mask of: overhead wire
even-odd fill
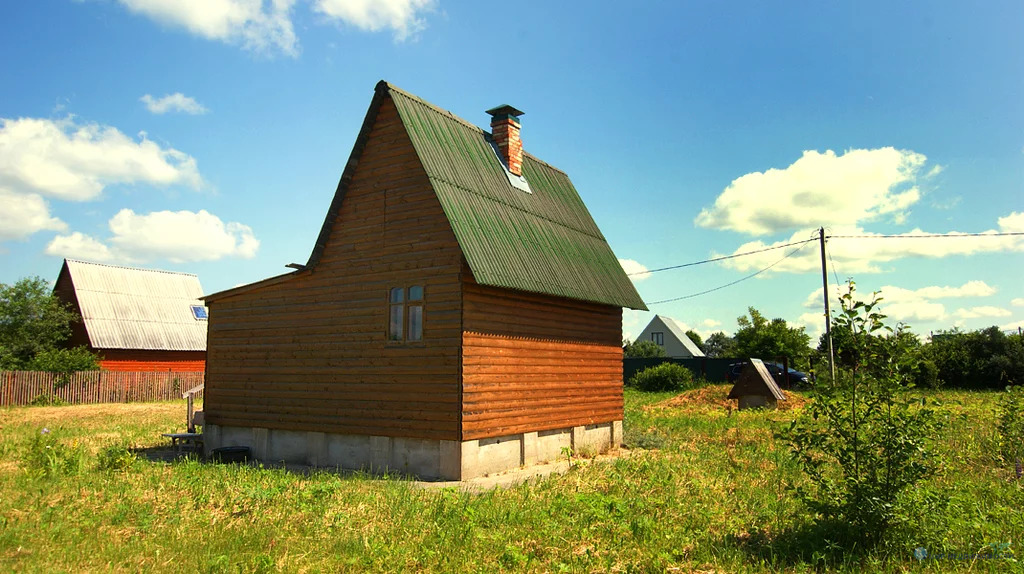
[[[629,273],[626,276],[646,275],[659,272],[689,267],[747,256],[797,245],[798,247],[767,267],[737,280],[708,290],[684,296],[646,303],[648,305],[654,305],[683,300],[711,293],[739,283],[757,276],[770,269],[801,250],[809,243],[819,239],[815,237],[809,239],[781,244],[755,250],[707,259],[689,263]],[[1024,232],[980,232],[978,233],[922,234],[917,235],[903,234],[848,234],[826,235],[824,239],[849,239],[853,238],[866,239],[939,239],[963,237],[993,237],[1024,236]],[[831,250],[826,249],[836,283],[837,290],[840,283]]]
[[[926,234],[874,234],[846,235],[848,234],[826,236],[826,239],[832,238],[890,239],[937,239],[967,237],[995,237],[1018,236],[1024,236],[1024,232],[979,232],[977,233]]]
[[[770,265],[742,278],[714,288],[700,292],[684,296],[658,301],[646,303],[647,306],[655,305],[682,300],[691,298],[706,294],[726,288],[757,276],[769,270],[791,256],[805,248],[808,243],[817,240],[812,239],[793,243],[789,245],[800,244],[797,248],[791,251],[781,258]]]
[[[670,270],[679,269],[709,263],[731,259],[760,253],[806,243],[817,240],[817,238],[777,245],[761,249],[703,260],[679,265],[628,273],[627,276],[643,275]]]

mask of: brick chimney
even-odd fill
[[[516,176],[522,176],[522,143],[520,137],[520,122],[518,118],[523,112],[509,105],[503,105],[491,109],[486,112],[492,116],[491,126],[492,130],[492,137],[498,149],[499,155],[504,161],[509,171]]]

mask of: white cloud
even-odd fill
[[[123,209],[108,221],[112,236],[106,242],[78,232],[58,236],[46,247],[46,254],[102,261],[120,261],[124,262],[166,259],[173,262],[210,261],[228,257],[252,258],[260,245],[249,226],[234,222],[225,223],[216,216],[204,210],[198,212],[182,211],[162,211],[139,215],[130,209]]]
[[[133,259],[113,253],[107,246],[97,239],[79,232],[74,232],[69,235],[58,235],[47,245],[44,252],[49,255],[65,258],[77,259],[94,262],[109,262],[118,261],[128,263]]]
[[[631,341],[635,340],[636,336],[640,333],[650,320],[650,317],[654,315],[647,311],[641,311],[623,308],[623,328],[622,326],[623,337]]]
[[[290,12],[296,0],[118,0],[128,9],[165,25],[183,28],[196,35],[204,38],[242,46],[246,49],[258,52],[267,52],[278,50],[289,55],[297,55],[298,47]]]
[[[828,265],[844,276],[884,271],[880,264],[910,257],[939,258],[958,255],[965,256],[983,253],[1024,251],[1024,236],[980,236],[956,237],[961,232],[928,233],[917,228],[902,234],[905,238],[880,238],[880,234],[868,232],[859,227],[838,227],[827,230],[827,235],[845,235],[861,237],[836,237],[828,241]],[[721,265],[740,271],[754,271],[777,263],[770,271],[799,273],[820,272],[820,252],[815,245],[805,245],[793,255],[780,262],[781,258],[792,251],[798,250],[797,246],[774,250],[724,261]],[[770,244],[757,240],[742,244],[733,252],[738,254],[805,240],[818,234],[816,230],[804,229],[794,233],[788,238]],[[1016,214],[999,219],[999,229],[982,232],[988,234],[1011,231],[1016,223]],[[713,252],[712,257],[721,255]]]
[[[149,111],[155,114],[164,114],[171,111],[181,112],[192,115],[198,115],[206,113],[208,110],[193,98],[179,92],[172,94],[168,94],[161,98],[154,98],[151,94],[146,94],[139,99],[144,103]]]
[[[338,20],[363,30],[374,32],[389,28],[394,32],[396,40],[403,41],[413,36],[425,27],[425,21],[421,15],[432,8],[435,0],[313,0],[313,6],[316,11],[332,19]]]
[[[998,219],[998,224],[1001,230],[1008,232],[1024,232],[1024,212],[1012,212],[1011,214]]]
[[[1024,306],[1024,298],[1015,298],[1011,300],[1011,305],[1014,306],[1021,307],[1019,306]]]
[[[194,158],[173,148],[165,148],[143,137],[137,142],[115,128],[93,124],[77,124],[71,117],[61,120],[25,118],[15,119],[0,119],[0,184],[23,194],[37,193],[65,200],[83,201],[98,197],[107,185],[147,183],[157,185],[184,185],[194,188],[201,187],[202,181]]]
[[[913,185],[926,163],[926,157],[919,153],[887,147],[876,149],[854,149],[839,155],[830,150],[822,153],[813,150],[804,152],[801,158],[786,168],[746,174],[734,180],[718,197],[712,207],[703,209],[695,221],[698,226],[761,235],[807,226],[809,221],[819,225],[853,225],[887,216],[898,223],[905,218],[908,208],[920,199],[920,191]]]
[[[993,306],[979,306],[970,308],[960,308],[955,313],[956,318],[969,319],[987,317],[1007,317],[1013,314],[1008,310]]]
[[[937,300],[978,297],[986,297],[996,294],[996,289],[981,280],[971,280],[959,286],[928,286],[916,289],[910,289],[889,285],[879,288],[881,300],[877,309],[891,320],[905,323],[943,321],[950,318],[943,303]],[[807,313],[801,316],[800,321],[812,327],[817,323],[824,323],[822,289],[818,288],[809,294],[804,303],[804,307],[810,309],[823,309],[818,313]],[[1007,316],[1011,313],[989,306],[982,306],[971,309],[976,313],[971,315],[969,310],[961,309],[954,313],[956,317],[963,319],[987,316]],[[845,287],[833,289],[830,295],[830,305],[834,317],[840,309],[839,292],[845,293]],[[872,292],[858,290],[855,296],[858,301],[871,301]],[[985,314],[999,312],[999,315]]]
[[[1002,325],[998,326],[998,329],[1002,331],[1017,331],[1020,329],[1024,328],[1024,319],[1020,319],[1018,320],[1009,322]]]
[[[720,321],[712,319],[704,319],[701,323],[703,326],[709,329],[712,329],[721,325],[722,324]]]
[[[642,264],[632,259],[618,259],[621,266],[627,275],[634,281],[641,281],[650,277],[652,275],[648,272],[648,268]]]
[[[37,194],[22,194],[0,187],[0,241],[25,238],[39,231],[45,230],[62,231],[67,228],[66,224],[59,219],[51,216],[47,202]]]
[[[171,27],[182,28],[197,36],[234,45],[259,53],[279,52],[297,57],[299,47],[291,12],[299,0],[117,0],[131,11]],[[399,42],[412,38],[426,26],[424,14],[433,9],[436,0],[307,0],[311,8],[329,21],[338,22],[371,32],[390,30]]]
[[[176,262],[214,260],[229,256],[253,258],[260,244],[248,226],[233,222],[225,224],[216,216],[204,210],[198,212],[182,211],[175,212],[167,211],[153,212],[145,215],[137,214],[129,209],[122,209],[109,221],[109,226],[114,235],[109,242],[121,252],[148,258],[161,257]]]

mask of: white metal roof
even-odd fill
[[[92,347],[99,349],[118,349],[206,351],[207,321],[197,319],[192,312],[192,305],[205,307],[199,299],[203,293],[198,277],[193,274],[124,267],[71,260],[66,260],[65,264],[73,284],[79,307]]]
[[[679,324],[673,318],[657,315],[654,317],[661,320],[672,333],[687,350],[692,357],[704,357],[705,355],[695,343],[689,338]]]

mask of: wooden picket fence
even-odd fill
[[[0,406],[14,406],[36,404],[83,404],[139,402],[181,399],[183,393],[204,383],[204,372],[168,372],[88,371],[67,374],[26,371],[1,371],[0,376]],[[202,390],[195,397],[202,399]]]

